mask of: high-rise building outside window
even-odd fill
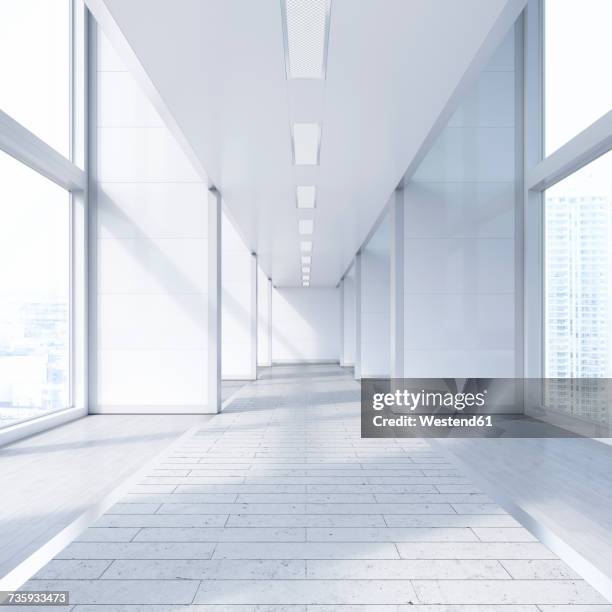
[[[583,379],[612,377],[612,152],[609,152],[547,190],[545,194],[545,376],[549,378],[568,378]],[[570,411],[571,399],[549,394],[547,402],[565,411],[564,404],[570,412],[585,411],[584,417],[593,417],[598,408],[596,399],[579,393],[583,406],[574,404]]]

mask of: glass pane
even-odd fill
[[[7,155],[0,152],[0,423],[0,427],[67,407],[69,403],[69,296],[70,274],[69,233],[70,200],[68,192]]]
[[[70,118],[70,0],[2,0],[0,6],[0,108],[9,115],[65,156],[69,157]]]
[[[612,108],[612,37],[609,32],[612,21],[612,0],[547,0],[545,7],[545,143],[546,156],[553,152]]]
[[[612,377],[612,152],[606,154],[546,191],[545,198],[545,369],[547,377],[571,378]]]

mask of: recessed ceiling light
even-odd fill
[[[303,252],[311,252],[312,250],[312,242],[310,241],[301,241],[300,244],[300,250]]]
[[[330,8],[331,0],[280,0],[283,11],[285,58],[287,78],[293,78],[318,79],[325,78],[330,17]]]
[[[295,165],[317,165],[319,162],[319,155],[321,136],[321,126],[317,123],[294,123],[292,128],[293,144],[293,159]]]
[[[310,255],[303,255],[302,254],[301,259],[302,264],[306,264],[310,265],[312,259]]]
[[[304,209],[310,209],[315,208],[316,194],[316,186],[297,186],[296,190],[297,202],[297,207]]]
[[[301,219],[298,223],[299,234],[304,235],[309,235],[313,233],[314,225],[314,221],[311,219]]]

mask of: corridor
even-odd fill
[[[360,439],[359,388],[350,371],[332,365],[266,367],[257,381],[241,388],[224,412],[190,431],[161,456],[153,469],[132,486],[129,493],[34,576],[23,588],[27,590],[69,590],[71,610],[131,612],[189,610],[211,611],[406,610],[413,612],[549,612],[565,610],[609,611],[602,597],[495,503],[476,489],[453,462],[421,440]]]

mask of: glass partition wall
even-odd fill
[[[525,230],[525,340],[526,376],[548,378],[543,396],[528,398],[528,408],[542,406],[560,413],[574,415],[587,422],[608,422],[607,387],[598,381],[593,384],[593,392],[584,393],[586,379],[612,378],[612,151],[612,80],[608,73],[612,47],[604,28],[612,16],[612,4],[606,0],[529,0],[525,14]]]
[[[75,163],[74,142],[83,143],[84,106],[78,109],[80,134],[75,133],[75,100],[84,101],[83,88],[75,96],[75,87],[84,88],[85,12],[80,0],[21,0],[0,3],[0,198],[0,432],[13,425],[71,408],[73,404],[73,323],[75,218],[83,222],[85,202],[85,176],[82,170],[83,150],[77,153],[80,163]],[[75,72],[75,49],[81,54],[78,63],[84,72]],[[79,216],[74,214],[75,199],[80,203]]]
[[[69,406],[69,347],[70,343],[69,316],[70,266],[70,195],[67,191],[6,154],[0,153],[0,257],[2,264],[0,271],[0,426],[30,418]]]
[[[553,378],[603,378],[612,376],[612,153],[607,153],[545,191],[545,376]]]
[[[554,378],[608,378],[612,373],[612,154],[608,152],[584,165],[584,152],[575,146],[575,171],[547,188],[543,193],[544,223],[544,376]],[[612,16],[612,4],[607,0],[546,0],[543,13],[544,74],[544,153],[548,157],[563,146],[568,151],[577,135],[612,110],[612,79],[609,68],[612,51],[612,40],[606,32]]]

